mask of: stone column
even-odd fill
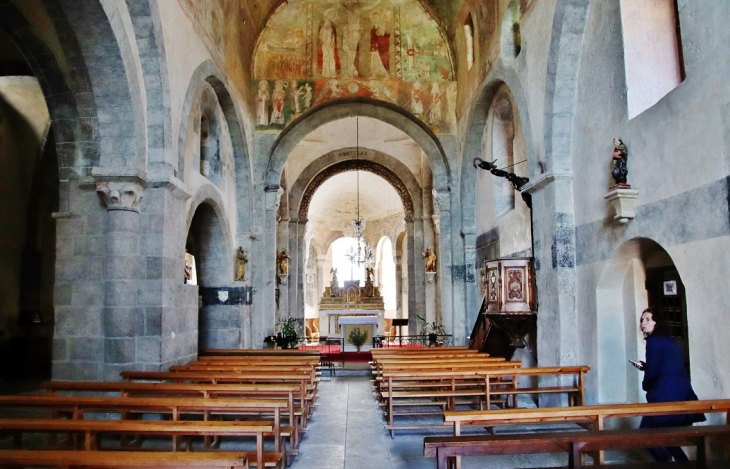
[[[402,260],[403,256],[394,254],[395,272],[396,272],[395,277],[396,305],[397,317],[402,319],[402,298],[403,294],[402,287],[403,286],[402,277],[403,270],[402,265]]]
[[[413,218],[406,218],[406,241],[407,247],[406,251],[407,273],[408,307],[409,331],[409,335],[417,334],[419,321],[416,316],[419,312],[418,307],[421,303],[416,299],[417,286],[416,288],[417,276],[416,272],[417,270],[416,254],[420,257],[421,253],[414,250],[415,241],[414,230],[414,222]],[[425,278],[422,267],[421,272],[420,278]]]
[[[289,317],[290,313],[290,292],[292,273],[292,269],[296,263],[296,252],[292,249],[290,236],[291,236],[289,220],[278,220],[276,236],[277,242],[276,254],[277,259],[283,249],[286,249],[287,253],[290,257],[288,261],[288,273],[284,275],[280,273],[278,266],[278,261],[276,261],[276,265],[278,297],[278,308],[276,321],[277,323]]]
[[[301,323],[300,325],[303,329],[304,315],[304,284],[306,253],[306,246],[304,237],[307,220],[293,219],[289,221],[289,250],[291,257],[289,267],[289,286],[288,290],[289,300],[289,308],[287,317],[294,317]]]
[[[315,303],[318,317],[320,318],[320,335],[325,336],[329,335],[329,325],[322,318],[319,314],[319,303],[324,291],[326,257],[318,257],[316,260],[316,267],[317,275],[316,282]]]
[[[453,242],[451,222],[451,195],[448,187],[440,189],[434,189],[432,193],[439,209],[440,229],[440,240],[439,261],[437,265],[437,275],[441,277],[441,285],[444,322],[447,332],[453,334],[454,345],[461,345],[465,344],[466,331],[465,316],[462,297],[460,306],[454,297],[454,281],[453,274],[454,267]]]
[[[465,288],[466,323],[468,334],[476,321],[480,306],[479,301],[478,288],[475,282],[477,277],[476,260],[477,253],[476,248],[476,235],[473,229],[468,232],[463,232],[462,242],[463,244],[465,268]]]
[[[276,316],[276,277],[277,271],[276,267],[277,247],[277,214],[283,190],[280,185],[268,186],[264,188],[266,212],[263,231],[262,248],[262,264],[259,268],[261,272],[264,292],[263,308],[254,320],[254,343],[258,347],[262,346],[264,337],[275,332]]]
[[[524,189],[532,195],[535,269],[539,304],[539,311],[537,315],[537,340],[538,354],[541,366],[578,365],[579,345],[578,322],[576,307],[575,236],[572,179],[571,175],[565,175],[546,173]]]
[[[435,279],[435,297],[436,319],[440,324],[444,325],[442,296],[441,292],[443,287],[443,284],[439,275],[437,275]],[[440,217],[437,213],[431,216],[432,222],[434,246],[433,247],[435,253],[439,256],[441,251],[440,228],[439,224],[440,222]],[[441,260],[437,259],[437,271],[440,261]]]
[[[97,178],[96,189],[103,199],[107,210],[106,255],[104,267],[105,299],[103,317],[104,355],[104,370],[103,375],[105,380],[119,380],[118,373],[124,369],[138,368],[137,341],[143,317],[142,309],[138,303],[138,281],[144,278],[143,259],[140,255],[140,219],[139,208],[146,183],[142,178],[135,176],[109,177]]]

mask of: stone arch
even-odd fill
[[[217,188],[211,184],[206,184],[198,189],[191,199],[186,219],[186,234],[190,232],[191,227],[194,216],[198,208],[202,204],[206,204],[210,206],[220,223],[222,234],[220,240],[222,240],[225,253],[220,256],[226,260],[225,269],[221,269],[220,277],[216,275],[216,280],[226,284],[230,283],[233,277],[234,259],[234,238],[230,228],[230,224],[224,208],[223,201]]]
[[[435,188],[445,189],[449,186],[451,179],[450,169],[447,157],[441,143],[433,132],[422,122],[401,108],[393,104],[368,98],[349,98],[326,102],[304,113],[280,133],[270,153],[265,181],[266,186],[275,187],[279,185],[285,162],[294,147],[310,132],[323,125],[343,118],[357,116],[369,117],[390,124],[404,132],[418,144],[427,156],[432,169]]]
[[[235,183],[237,199],[237,231],[242,232],[250,231],[251,223],[250,215],[253,201],[252,195],[252,172],[241,111],[226,86],[223,76],[211,60],[206,60],[200,64],[192,74],[183,103],[181,125],[178,137],[178,155],[175,176],[183,180],[185,168],[185,139],[193,124],[195,103],[199,103],[201,94],[204,88],[203,83],[207,82],[215,92],[229,129],[233,151]]]
[[[539,165],[538,157],[533,137],[525,91],[520,80],[514,70],[497,66],[491,77],[484,83],[469,112],[466,128],[461,179],[460,195],[462,207],[462,217],[463,229],[468,233],[474,233],[476,220],[476,200],[473,189],[475,187],[477,170],[472,165],[474,158],[481,157],[482,141],[492,102],[502,86],[506,86],[516,106],[516,112],[522,127],[528,166],[531,178],[535,178],[540,174],[536,172]]]
[[[64,67],[72,69],[77,79],[73,80],[65,74],[53,50],[37,32],[34,27],[11,0],[0,0],[0,26],[8,35],[22,53],[42,89],[51,119],[51,127],[54,133],[60,173],[67,178],[82,172],[81,168],[99,166],[100,140],[96,131],[97,107],[94,96],[88,86],[90,79],[80,47],[58,3],[46,2],[46,6],[53,9],[56,13],[51,19],[58,33],[59,41],[63,42],[66,53]],[[59,210],[64,211],[69,207],[61,206]]]
[[[545,150],[544,161],[540,163],[541,172],[550,172],[558,174],[569,173],[572,169],[572,150],[573,124],[577,101],[578,73],[588,10],[591,2],[570,0],[557,0],[553,18],[552,31],[547,64],[547,77],[545,93],[545,119],[544,142]]]
[[[324,155],[313,162],[302,172],[293,185],[289,193],[289,205],[292,218],[306,219],[310,201],[319,186],[332,176],[348,171],[353,171],[359,169],[371,172],[382,177],[392,185],[401,198],[406,216],[420,215],[422,206],[419,185],[415,178],[404,164],[389,155],[373,150],[361,148],[360,150],[366,150],[366,155],[361,155],[359,160],[351,159],[356,149],[352,148],[337,150]],[[295,211],[297,216],[293,217]]]
[[[641,313],[648,305],[648,298],[646,288],[646,268],[655,264],[676,266],[673,259],[662,246],[652,239],[638,237],[627,240],[617,249],[611,259],[606,262],[600,274],[596,287],[596,374],[592,379],[595,385],[590,387],[597,390],[597,399],[598,403],[635,402],[642,398],[640,377],[629,363],[628,359],[635,360],[643,354],[643,341],[638,330],[638,319]]]

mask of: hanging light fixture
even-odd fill
[[[360,217],[359,176],[359,164],[356,163],[356,172],[357,210],[356,217],[352,222],[355,241],[355,246],[351,246],[345,255],[349,259],[352,264],[356,264],[359,267],[364,265],[368,266],[374,263],[371,249],[364,240],[365,220]],[[359,162],[359,118],[356,117],[356,161]]]

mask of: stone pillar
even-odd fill
[[[416,272],[417,270],[416,255],[421,256],[420,252],[415,251],[414,247],[415,243],[414,228],[414,222],[413,218],[406,218],[406,245],[407,278],[408,304],[409,334],[413,335],[418,332],[418,326],[419,322],[416,316],[419,312],[418,307],[419,303],[416,297],[417,287],[416,289],[417,276]],[[420,268],[421,273],[420,278],[424,278],[423,268]]]
[[[435,297],[436,319],[440,324],[444,325],[442,296],[441,292],[443,287],[441,277],[437,275],[435,279]],[[439,224],[440,222],[440,218],[438,214],[431,215],[433,232],[433,248],[438,257],[441,251],[440,228]],[[438,265],[441,259],[437,259],[437,271],[438,269]]]
[[[265,205],[266,211],[263,232],[262,246],[263,252],[261,258],[263,264],[259,267],[262,277],[264,302],[262,310],[254,317],[254,343],[258,347],[262,347],[264,337],[275,332],[276,316],[276,277],[277,271],[276,267],[277,247],[277,214],[283,190],[280,186],[276,185],[264,187],[265,197]]]
[[[275,251],[277,259],[283,249],[287,249],[287,253],[290,257],[288,261],[288,274],[281,274],[278,267],[278,261],[275,262],[277,278],[278,299],[276,323],[280,322],[289,317],[290,313],[290,292],[292,273],[292,269],[296,263],[296,252],[292,249],[290,235],[291,237],[289,220],[279,220],[277,224],[276,238],[277,240],[277,247]]]
[[[103,316],[104,354],[104,369],[103,376],[105,380],[120,380],[118,373],[125,369],[138,368],[137,341],[143,318],[143,313],[138,302],[138,282],[145,277],[146,266],[140,254],[140,219],[139,208],[142,198],[146,181],[138,177],[106,177],[97,179],[96,190],[102,197],[107,209],[106,254],[104,269],[104,281],[105,298]]]
[[[288,251],[291,257],[289,264],[289,272],[287,293],[288,297],[288,309],[285,316],[282,309],[282,318],[286,318],[293,317],[300,321],[303,328],[304,308],[304,288],[303,281],[305,273],[306,248],[304,236],[307,220],[291,219],[288,223]]]
[[[402,289],[403,285],[402,277],[403,271],[402,264],[402,260],[403,256],[394,254],[395,272],[396,272],[395,276],[396,286],[395,284],[396,298],[396,305],[397,317],[402,319],[402,301],[403,293]]]
[[[576,306],[575,237],[572,177],[568,175],[543,174],[543,175],[524,189],[532,195],[535,269],[539,304],[539,311],[537,315],[537,344],[540,366],[578,365],[579,344],[578,323]]]
[[[461,305],[454,297],[454,282],[453,273],[454,267],[453,242],[451,222],[451,195],[448,188],[433,189],[433,195],[439,209],[440,229],[440,248],[438,254],[437,275],[441,277],[442,304],[444,320],[443,324],[446,328],[447,332],[453,334],[454,345],[465,345],[466,330],[463,298],[459,298]]]
[[[471,232],[463,232],[462,241],[463,245],[465,265],[465,280],[466,286],[465,290],[466,322],[468,333],[470,333],[470,329],[474,326],[480,307],[478,289],[476,283],[477,273],[476,264],[477,260],[476,239],[476,235],[472,228]]]
[[[316,266],[317,276],[316,280],[315,303],[318,317],[320,318],[320,335],[325,336],[329,335],[329,328],[327,321],[323,321],[319,313],[319,303],[324,291],[326,257],[318,257],[316,260]]]

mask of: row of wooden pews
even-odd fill
[[[47,418],[0,418],[0,435],[13,437],[13,449],[0,449],[0,467],[69,466],[100,467],[285,467],[298,453],[300,437],[315,406],[317,394],[319,355],[310,351],[288,351],[232,350],[225,354],[214,352],[184,366],[172,367],[169,372],[122,372],[122,382],[70,382],[54,381],[43,384],[46,395],[20,396],[0,396],[0,408],[45,409]],[[219,451],[222,437],[248,438],[255,441],[255,451]],[[22,449],[23,436],[31,434],[50,434],[48,448]],[[153,445],[144,445],[144,437],[164,438],[172,443],[168,451],[149,451]],[[110,448],[108,435],[119,435],[119,448]],[[119,450],[133,456],[120,458]],[[153,416],[158,420],[142,420],[143,416]],[[109,420],[109,413],[118,416],[118,420]],[[264,450],[267,440],[273,451]],[[57,440],[60,435],[69,435],[62,441]],[[205,449],[201,452],[189,452],[194,449]],[[202,438],[202,447],[197,441]]]
[[[565,395],[569,405],[584,405],[584,377],[589,368],[584,366],[560,367],[522,368],[520,362],[504,360],[461,347],[371,349],[374,388],[383,407],[387,423],[385,427],[394,436],[396,429],[417,429],[434,426],[412,421],[414,416],[443,414],[465,405],[481,410],[497,407],[517,407],[519,395]],[[408,419],[404,422],[395,422],[395,417]]]

